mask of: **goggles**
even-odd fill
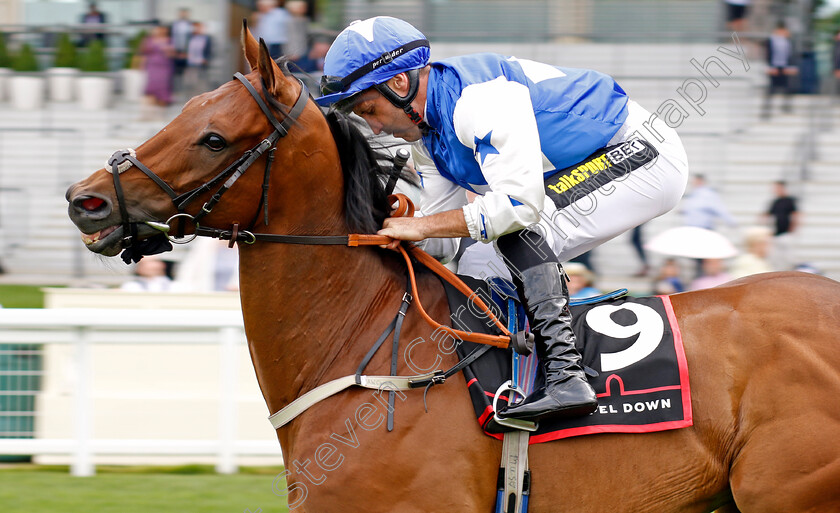
[[[391,63],[392,61],[406,52],[413,50],[420,47],[429,47],[429,42],[425,39],[409,42],[392,51],[386,52],[381,55],[377,58],[358,68],[344,77],[323,75],[320,80],[320,88],[322,95],[338,93],[346,91],[354,81],[384,65]]]

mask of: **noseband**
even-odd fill
[[[200,233],[199,221],[211,212],[222,196],[255,161],[268,151],[264,173],[263,190],[260,206],[264,211],[264,222],[268,225],[268,192],[270,173],[277,141],[286,135],[303,111],[309,99],[309,92],[304,83],[298,79],[301,88],[299,96],[291,110],[282,121],[278,121],[269,107],[254,87],[240,72],[233,76],[244,85],[274,129],[270,135],[238,158],[208,182],[185,193],[177,194],[169,184],[137,159],[133,150],[117,150],[109,159],[106,168],[113,176],[115,192],[122,220],[123,232],[122,247],[125,251],[122,259],[138,261],[144,255],[159,253],[172,248],[169,242],[184,243],[191,241],[198,235],[210,235]],[[168,219],[166,223],[145,222],[150,226],[163,232],[166,238],[147,243],[155,238],[138,241],[137,223],[130,221],[121,182],[120,175],[132,167],[136,167],[151,179],[165,192],[169,195],[178,213]],[[186,238],[181,234],[173,235],[169,234],[171,223],[178,218],[194,222],[195,231],[192,237]],[[224,182],[194,216],[186,212],[186,207],[200,195],[209,192],[222,181]],[[263,95],[279,111],[284,107],[270,95],[262,82]],[[253,242],[257,239],[251,240],[245,235],[244,242]]]

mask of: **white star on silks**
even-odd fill
[[[474,137],[475,147],[474,155],[480,155],[480,162],[483,166],[485,160],[488,155],[501,153],[491,144],[492,129],[487,135],[480,139],[478,137]]]

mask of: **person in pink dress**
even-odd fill
[[[144,41],[141,47],[141,53],[144,58],[144,67],[147,73],[147,84],[145,90],[145,94],[150,101],[159,106],[169,105],[172,101],[172,81],[174,68],[173,63],[174,48],[170,39],[167,27],[162,25],[154,28],[152,32]]]
[[[724,260],[715,258],[702,259],[702,274],[691,282],[688,290],[698,290],[715,287],[723,284],[732,280],[733,276],[726,271],[726,264]]]

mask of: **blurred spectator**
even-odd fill
[[[148,99],[154,104],[160,106],[165,106],[170,104],[172,100],[172,88],[173,66],[172,57],[175,52],[170,40],[167,27],[160,25],[153,28],[151,33],[145,39],[141,45],[140,53],[143,57],[145,69],[147,73],[147,82],[145,92]]]
[[[771,261],[776,270],[789,270],[795,261],[793,235],[799,225],[799,215],[795,198],[788,193],[786,183],[778,180],[774,185],[775,198],[770,205],[765,216],[771,220],[773,232],[773,242],[771,250]]]
[[[88,11],[81,16],[81,23],[86,26],[94,25],[102,25],[106,23],[106,15],[98,10],[97,4],[94,2],[90,2]],[[91,27],[85,29],[82,35],[81,44],[85,46],[94,39],[105,40],[105,32],[100,32],[88,31]]]
[[[770,243],[772,233],[770,229],[762,226],[755,226],[747,229],[745,235],[745,252],[738,256],[734,261],[731,270],[732,279],[740,278],[745,276],[767,272],[771,272],[773,268],[767,258],[769,253]]]
[[[569,278],[568,286],[570,299],[582,299],[599,295],[602,292],[593,286],[594,276],[592,272],[583,264],[576,262],[567,262],[563,267]]]
[[[290,16],[286,9],[280,6],[276,0],[258,0],[257,5],[258,11],[255,16],[257,21],[254,24],[254,35],[257,39],[262,38],[268,47],[271,57],[276,59],[284,55],[285,50],[284,46],[288,41],[288,31]]]
[[[704,259],[702,262],[702,274],[691,282],[688,290],[697,290],[709,288],[717,286],[732,280],[731,275],[725,270],[725,262],[721,259]]]
[[[179,8],[178,19],[171,24],[170,29],[171,42],[173,47],[173,79],[175,83],[175,89],[180,90],[182,85],[180,81],[188,63],[188,46],[193,32],[194,24],[189,18],[191,11],[187,8]]]
[[[715,189],[708,185],[703,174],[693,175],[691,191],[684,198],[681,210],[684,225],[703,228],[709,230],[715,230],[717,219],[722,220],[731,227],[736,226],[737,222],[729,212],[720,196]],[[698,259],[696,263],[696,271],[695,276],[700,276],[702,272],[702,261]]]
[[[205,92],[209,89],[207,77],[207,72],[212,52],[212,40],[205,32],[203,23],[196,21],[193,25],[192,34],[188,43],[187,56],[187,68],[184,73],[184,88],[189,97]]]
[[[746,21],[750,3],[750,0],[725,0],[727,23],[727,29],[742,33],[746,27]]]
[[[780,21],[767,42],[767,59],[769,80],[762,117],[766,119],[770,117],[772,108],[772,96],[780,92],[784,95],[782,110],[789,113],[792,109],[792,98],[794,91],[791,78],[799,72],[794,63],[795,54],[790,34],[783,21]]]
[[[721,219],[731,227],[737,226],[737,222],[725,206],[722,199],[715,189],[708,185],[703,175],[699,174],[693,176],[692,189],[684,198],[681,211],[684,225],[698,227],[714,231],[717,219]]]
[[[287,45],[284,51],[287,58],[304,72],[308,72],[315,71],[315,66],[309,55],[309,29],[310,19],[307,15],[308,4],[302,0],[291,0],[286,3],[286,9],[289,14]],[[297,71],[293,66],[292,70]]]
[[[653,287],[653,294],[660,295],[665,295],[679,293],[685,291],[685,286],[680,278],[681,270],[678,261],[674,258],[669,258],[664,261],[654,282]]]
[[[643,246],[642,237],[642,224],[634,228],[631,233],[631,243],[635,251],[641,262],[642,266],[640,270],[633,276],[637,277],[642,277],[647,276],[650,270],[647,255]]]
[[[228,248],[228,241],[199,237],[190,244],[189,251],[177,268],[176,277],[176,286],[178,290],[194,292],[225,291],[235,291],[239,289],[238,272],[238,250]]]
[[[588,269],[594,273],[598,272],[592,260],[594,252],[594,248],[570,259],[569,262],[579,263],[584,265]]]
[[[312,38],[309,54],[309,58],[314,71],[323,71],[325,57],[332,41],[324,36],[317,36]]]
[[[140,292],[165,292],[171,290],[172,286],[172,281],[166,274],[166,264],[159,258],[155,256],[145,256],[136,265],[134,271],[135,278],[122,284],[120,289],[125,291]]]
[[[837,85],[840,84],[840,30],[838,30],[834,37],[833,52],[832,60],[833,64],[833,73],[835,79],[833,83],[833,92],[836,96],[840,91],[840,87]]]

